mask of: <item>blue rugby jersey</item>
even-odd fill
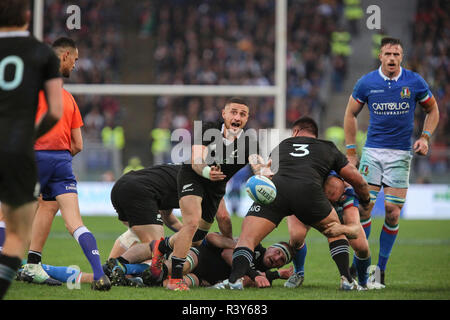
[[[359,204],[358,198],[353,188],[354,187],[348,186],[350,187],[346,187],[344,193],[341,198],[338,202],[334,204],[334,207],[341,221],[342,222],[344,210],[353,206],[357,208],[358,208]]]
[[[365,146],[372,148],[381,148],[405,150],[411,150],[411,138],[414,125],[414,114],[416,102],[425,103],[433,96],[425,80],[418,74],[409,70],[402,68],[399,75],[395,79],[390,79],[383,74],[380,68],[365,75],[359,79],[354,88],[352,95],[355,100],[362,104],[367,103],[370,113],[370,119],[366,143]]]

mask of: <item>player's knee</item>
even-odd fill
[[[365,259],[369,257],[370,255],[370,251],[368,247],[364,248],[362,248],[358,249],[356,253],[357,257],[361,259]]]
[[[385,217],[385,221],[390,225],[397,225],[400,217],[401,210],[401,206],[394,204],[386,203],[385,208],[386,213]]]

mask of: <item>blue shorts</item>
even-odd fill
[[[55,200],[55,197],[61,194],[70,193],[77,193],[77,184],[72,169],[72,155],[67,151],[36,151],[35,154],[39,180],[41,188],[42,200],[51,201]]]

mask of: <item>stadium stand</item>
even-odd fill
[[[431,146],[432,153],[428,156],[415,161],[414,166],[418,182],[434,181],[438,182],[440,177],[448,179],[447,173],[450,167],[450,156],[449,152],[450,140],[450,129],[448,125],[448,117],[450,110],[450,62],[448,50],[450,39],[450,32],[449,15],[450,5],[448,1],[436,0],[429,1],[423,0],[417,1],[417,11],[412,30],[412,39],[413,45],[407,63],[409,68],[419,73],[430,85],[439,107],[440,115],[439,125],[434,135]],[[425,114],[419,107],[417,111],[415,129],[419,131],[422,127]],[[415,136],[419,136],[421,132],[415,132]]]

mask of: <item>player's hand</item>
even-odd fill
[[[257,287],[260,288],[270,287],[271,286],[269,280],[263,275],[258,275],[257,277],[256,275],[254,282],[255,282]]]
[[[352,155],[347,154],[347,158],[350,163],[353,164],[357,169],[359,165],[359,160],[357,155],[356,154]]]
[[[280,278],[283,279],[287,279],[293,274],[294,270],[293,266],[289,267],[291,268],[278,269],[278,273],[280,274]]]
[[[211,166],[210,176],[210,180],[213,181],[221,181],[225,179],[226,177],[221,170],[220,166]]]
[[[341,230],[342,225],[335,222],[331,222],[325,226],[325,230],[323,232],[324,235],[328,237],[335,237],[340,235],[343,234],[342,229]]]
[[[413,148],[415,153],[419,154],[420,155],[427,155],[429,147],[428,146],[428,140],[422,137],[415,142]]]

